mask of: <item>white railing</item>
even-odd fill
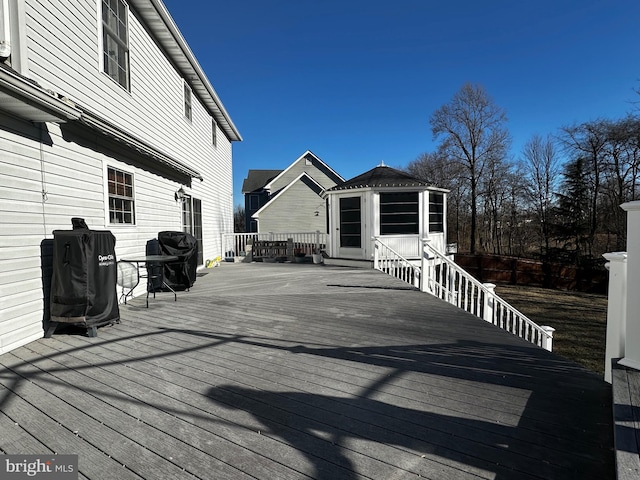
[[[257,241],[285,241],[289,239],[293,239],[293,245],[294,249],[300,249],[308,255],[318,253],[326,248],[327,242],[327,233],[315,232],[281,233],[267,232],[269,233],[232,233],[222,234],[222,249],[225,257],[233,257],[243,255],[247,250],[247,245],[251,244]]]
[[[419,266],[414,265],[386,244],[381,242],[379,238],[373,237],[374,247],[374,268],[390,275],[412,285],[417,288],[420,288],[421,270]]]
[[[538,325],[494,293],[495,285],[481,283],[443,254],[430,246],[428,241],[424,241],[423,269],[424,283],[422,289],[513,334],[518,336],[547,350],[552,351],[553,332],[556,331],[551,327]]]
[[[637,287],[640,283],[640,201],[631,201],[620,206],[627,212],[627,227],[626,252],[616,252],[605,254],[609,271],[609,281],[605,359],[605,381],[611,383],[611,361],[618,358],[618,363],[622,366],[640,370],[640,303],[640,296],[637,292]]]
[[[389,274],[462,309],[480,318],[547,350],[552,351],[553,336],[554,328],[547,326],[539,326],[494,293],[494,284],[483,284],[474,278],[445,255],[432,246],[428,240],[423,241],[423,248],[421,266],[414,265],[391,248],[383,243],[380,238],[374,237],[374,268]]]

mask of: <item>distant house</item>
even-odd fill
[[[46,255],[40,248],[56,229],[71,229],[71,217],[81,217],[92,230],[110,230],[116,237],[117,257],[144,254],[146,242],[165,229],[191,232],[198,240],[198,263],[222,254],[221,234],[233,231],[232,172],[232,143],[242,138],[161,0],[79,0],[73,1],[3,0],[0,21],[0,190],[1,209],[0,226],[0,354],[43,336],[43,321],[46,322]]]
[[[327,252],[330,257],[361,260],[370,260],[373,256],[373,237],[381,237],[384,243],[409,260],[419,260],[422,254],[421,241],[427,238],[438,251],[445,252],[446,246],[446,199],[448,191],[431,185],[405,173],[386,166],[379,166],[329,189],[325,193],[328,202],[329,238]]]
[[[270,200],[270,192],[264,187],[284,170],[249,170],[249,172],[243,183],[242,191],[245,201],[245,231],[253,233],[257,232],[257,220],[253,219],[253,215]]]
[[[250,170],[243,184],[243,193],[245,197],[245,208],[247,223],[247,231],[263,233],[270,232],[278,233],[327,231],[326,207],[323,193],[328,189],[345,180],[312,152],[307,151],[284,170]]]

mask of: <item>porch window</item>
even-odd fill
[[[380,235],[406,235],[419,233],[419,196],[418,192],[397,192],[393,193],[380,193]]]
[[[340,247],[346,247],[361,248],[361,197],[348,197],[346,198],[340,198]]]
[[[133,175],[129,173],[113,168],[108,167],[108,183],[109,205],[109,220],[111,224],[135,224],[134,203]]]
[[[128,11],[127,4],[121,0],[102,0],[103,48],[103,69],[105,73],[127,90],[129,89],[129,57],[128,34]]]
[[[444,232],[444,194],[435,192],[429,192],[429,232],[437,233],[440,232]]]

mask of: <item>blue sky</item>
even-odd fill
[[[639,96],[633,91],[640,88],[640,2],[636,0],[537,0],[533,3],[510,0],[386,0],[233,0],[164,0],[167,7],[245,140],[233,145],[234,204],[242,204],[241,187],[249,169],[283,169],[307,150],[311,150],[347,180],[383,162],[392,167],[404,167],[423,152],[436,150],[429,123],[430,114],[449,101],[465,82],[481,84],[497,104],[506,110],[512,140],[511,156],[518,158],[523,144],[534,134],[556,133],[560,127],[599,118],[621,118],[634,109]]]

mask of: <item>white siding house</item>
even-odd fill
[[[56,229],[71,229],[71,217],[83,217],[90,229],[111,231],[116,237],[116,253],[119,258],[144,254],[146,242],[164,230],[188,231],[200,239],[200,261],[222,255],[221,234],[233,232],[232,165],[232,142],[242,138],[161,0],[0,0],[0,173],[0,354],[43,336],[46,283],[43,267],[47,261],[41,247]],[[175,195],[184,192],[184,201]]]

